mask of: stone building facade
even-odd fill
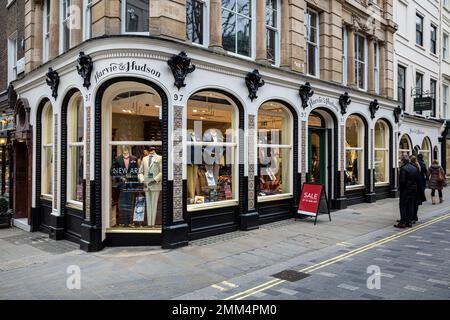
[[[76,240],[85,251],[96,251],[107,245],[139,245],[160,244],[167,249],[186,245],[190,240],[240,229],[251,230],[264,223],[296,216],[303,182],[321,183],[326,190],[329,206],[334,208],[396,196],[401,130],[410,127],[422,131],[431,142],[438,139],[441,123],[435,121],[406,123],[394,95],[394,41],[393,0],[269,0],[265,1],[205,0],[96,0],[50,1],[26,0],[25,43],[26,73],[13,84],[18,96],[16,134],[26,140],[31,165],[29,192],[30,198],[29,229],[47,231],[52,238]]]

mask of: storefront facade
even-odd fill
[[[396,195],[398,159],[399,152],[422,152],[431,158],[436,151],[440,157],[440,145],[431,145],[439,137],[442,124],[435,121],[423,121],[401,116],[394,101],[362,92],[338,85],[229,56],[225,57],[196,47],[143,37],[113,37],[86,43],[52,61],[51,65],[39,68],[14,84],[19,98],[16,114],[24,116],[24,138],[30,138],[31,177],[29,221],[32,229],[47,232],[53,239],[68,239],[79,243],[85,251],[97,251],[105,246],[128,245],[162,245],[165,249],[186,245],[191,240],[236,230],[253,230],[261,224],[291,217],[296,213],[302,183],[307,181],[325,184],[332,208],[340,209],[352,204],[367,202]],[[50,66],[55,73],[48,74]]]

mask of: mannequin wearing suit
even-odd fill
[[[139,171],[138,178],[140,183],[144,183],[146,190],[145,195],[146,193],[147,221],[149,226],[155,226],[158,204],[159,196],[162,189],[162,157],[157,154],[154,149],[151,150],[149,155],[143,158]]]
[[[223,147],[206,147],[204,151],[207,156],[207,163],[205,167],[207,171],[213,174],[215,183],[217,186],[219,176],[220,168],[220,163],[223,156]],[[220,143],[224,141],[223,136],[221,131],[217,129],[208,129],[204,134],[204,142],[209,142]]]
[[[132,194],[124,191],[127,185],[137,182],[138,166],[137,158],[129,153],[129,149],[123,149],[123,153],[115,158],[112,164],[111,171],[111,175],[113,179],[113,190],[116,189],[116,192],[113,192],[113,198],[118,198],[113,200],[114,202],[118,202],[118,212],[117,216],[118,218],[116,222],[120,225],[127,226],[131,224],[132,214]]]

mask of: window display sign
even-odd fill
[[[304,183],[302,188],[299,206],[298,213],[300,216],[304,216],[315,217],[315,226],[317,222],[317,218],[320,213],[324,214],[328,214],[331,222],[331,216],[327,198],[325,190],[324,185],[315,183]]]

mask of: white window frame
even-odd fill
[[[193,45],[203,47],[209,47],[210,39],[210,13],[209,15],[210,9],[210,0],[197,0],[198,2],[202,2],[203,4],[203,44],[200,44],[195,42],[191,42],[192,44]]]
[[[449,57],[449,36],[448,34],[444,32],[443,35],[442,53],[443,60],[448,61]]]
[[[7,48],[8,52],[7,57],[8,61],[7,62],[8,69],[7,73],[7,77],[8,83],[9,83],[17,79],[17,74],[18,42],[18,35],[17,31],[14,31],[8,38],[8,44]]]
[[[312,9],[308,8],[307,9],[306,13],[309,14],[314,14],[316,17],[316,27],[315,25],[317,43],[310,42],[309,39],[308,35],[310,31],[310,26],[306,18],[305,20],[306,26],[306,46],[307,44],[306,51],[306,58],[305,62],[306,68],[305,73],[310,76],[317,78],[320,78],[320,56],[319,58],[320,52],[320,35],[319,24],[320,26],[319,20],[320,16],[318,12]],[[309,58],[309,52],[308,48],[310,44],[314,46],[315,48],[315,67],[316,65],[315,71],[316,75],[309,73],[309,68],[308,64]]]
[[[346,142],[345,152],[345,156],[347,151],[361,151],[362,159],[358,158],[358,162],[363,164],[362,165],[362,169],[363,168],[362,172],[359,172],[360,176],[359,180],[363,182],[357,185],[346,185],[344,189],[349,190],[360,189],[365,187],[365,156],[365,150],[364,141],[362,141],[362,146],[354,147],[348,147]],[[360,116],[356,115],[350,115],[346,120],[346,126],[347,128],[347,123],[350,117],[354,116],[354,117],[358,118],[358,120],[362,126],[361,130],[363,130],[362,134],[363,138],[366,130],[364,121],[362,120]]]
[[[273,64],[271,65],[275,66],[279,66],[281,61],[281,43],[280,39],[281,39],[280,35],[281,31],[280,32],[281,24],[281,0],[276,0],[277,5],[276,14],[276,23],[277,27],[275,28],[271,26],[267,25],[267,20],[265,21],[266,25],[266,33],[268,28],[269,29],[275,31],[275,60]]]
[[[434,54],[434,55],[438,54],[438,27],[433,23],[431,23],[430,26],[430,53]],[[434,30],[434,34],[435,38],[434,40],[435,48],[434,53],[432,49],[433,38],[431,37],[433,28]]]
[[[47,182],[47,178],[49,174],[46,164],[48,162],[46,150],[49,149],[53,150],[54,145],[54,120],[53,107],[51,103],[47,102],[43,108],[41,112],[41,139],[42,143],[41,150],[41,197],[48,199],[53,199],[53,180],[55,172],[54,159],[52,159],[52,174],[51,178],[52,184],[51,193],[46,193],[43,191],[48,189]],[[47,140],[49,130],[51,130],[51,142]],[[51,117],[51,125],[49,129],[49,121]]]
[[[416,45],[423,47],[424,45],[424,24],[425,20],[423,15],[418,12],[417,11],[415,17],[414,21],[415,25],[414,31],[415,30],[414,36],[415,34],[415,38],[414,40]],[[417,20],[418,16],[421,20],[421,43],[418,43],[417,40]]]
[[[60,2],[60,26],[59,31],[60,39],[59,44],[60,50],[60,54],[62,54],[67,51],[70,50],[71,46],[71,32],[70,28],[71,18],[71,1],[73,0],[63,0],[61,1]],[[66,37],[65,28],[69,29],[68,30],[68,38],[67,40]],[[68,42],[68,48],[65,47],[65,45],[66,39]],[[66,16],[64,16],[64,13],[66,13]]]
[[[347,84],[348,78],[348,34],[346,26],[344,25],[342,29],[342,38],[343,36],[342,43],[343,46],[342,51],[342,83],[345,87]]]
[[[376,153],[377,151],[386,153],[385,154],[385,159],[384,157],[385,165],[385,171],[384,173],[385,177],[385,181],[378,182],[374,182],[376,186],[386,185],[390,184],[390,165],[389,161],[390,157],[390,132],[388,124],[383,120],[378,120],[377,124],[375,124],[374,133],[375,134],[374,141],[374,166],[373,166],[375,171],[376,157]],[[385,147],[383,148],[376,147],[376,125],[379,123],[383,126],[385,131],[384,140]]]
[[[288,177],[293,177],[293,149],[294,151],[293,142],[293,130],[292,132],[293,124],[293,118],[291,113],[285,106],[281,105],[281,106],[289,116],[287,127],[289,129],[282,132],[289,133],[288,144],[281,144],[281,140],[279,144],[257,144],[258,163],[259,165],[259,149],[264,148],[280,150],[289,150],[289,168],[287,176]],[[284,199],[291,198],[293,197],[293,182],[291,178],[290,178],[288,186],[289,186],[289,191],[285,193],[275,195],[263,196],[258,196],[258,202],[265,202]],[[258,117],[261,109],[265,104],[263,104],[258,110]],[[256,131],[259,138],[259,126]],[[283,183],[287,182],[284,176],[283,176]]]
[[[95,0],[83,0],[83,28],[84,30],[83,35],[83,39],[84,41],[89,39],[92,38],[92,9],[94,1]]]
[[[49,1],[51,0],[44,0],[43,11],[43,61],[44,63],[48,61],[49,59],[49,38],[50,34],[49,31],[50,27],[49,26],[50,12]]]
[[[358,89],[363,91],[367,91],[368,81],[368,44],[367,37],[359,33],[355,33],[355,42],[354,40],[355,46],[354,58],[355,62],[355,79],[356,85]],[[364,60],[358,60],[359,41],[358,40],[359,36],[360,37],[364,39]],[[364,64],[364,86],[362,87],[359,86],[359,77],[360,79],[358,64]]]
[[[74,185],[72,167],[72,162],[74,159],[73,152],[73,148],[80,148],[84,158],[85,145],[84,138],[84,118],[81,120],[83,124],[83,142],[74,142],[75,138],[73,136],[74,131],[78,129],[73,127],[74,123],[73,122],[74,117],[78,117],[78,104],[79,100],[83,109],[84,107],[83,99],[80,93],[71,98],[68,105],[67,116],[67,170],[67,203],[79,208],[83,206],[83,202],[72,199],[73,187]],[[85,110],[83,110],[83,115],[85,115]]]
[[[379,43],[375,41],[374,44],[374,81],[375,93],[378,94],[380,93],[380,48]]]
[[[127,32],[126,29],[126,20],[127,22],[126,15],[126,10],[127,0],[122,0],[121,3],[121,32],[122,34],[131,35],[148,35],[150,34],[150,30],[147,32]],[[150,12],[150,6],[151,0],[149,0],[149,14]]]
[[[235,7],[235,11],[230,10],[222,6],[221,7],[221,13],[224,9],[225,10],[229,12],[233,12],[236,16],[240,16],[250,20],[251,28],[251,36],[250,34],[251,42],[251,52],[250,56],[246,56],[235,52],[227,51],[227,54],[238,57],[248,60],[255,60],[256,56],[256,49],[255,51],[256,43],[256,1],[254,0],[249,0],[251,3],[252,10],[251,11],[251,17],[248,17],[238,13],[237,10],[237,4]],[[236,50],[237,52],[238,47],[237,42],[237,36],[235,37],[236,45]],[[222,24],[222,13],[220,18]],[[222,28],[220,32],[223,32]],[[237,23],[237,18],[236,20],[236,25]]]
[[[448,102],[449,96],[449,88],[448,84],[443,84],[442,89],[442,105],[444,118],[447,119],[449,118]]]

